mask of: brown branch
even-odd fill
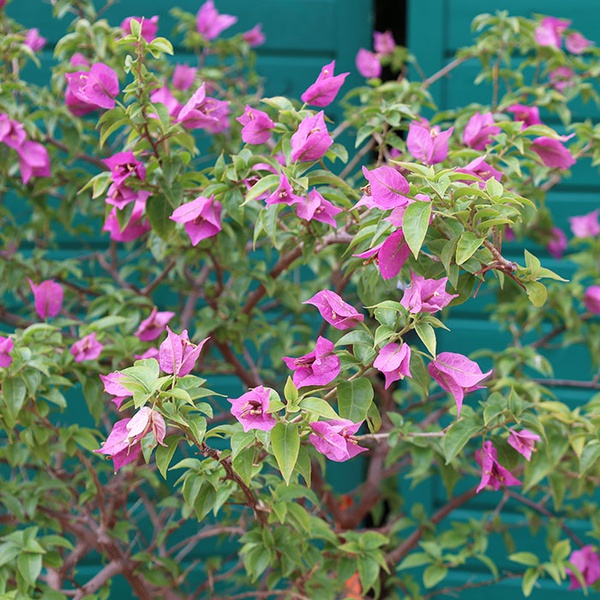
[[[540,514],[548,518],[557,520],[559,526],[567,536],[571,538],[579,547],[583,547],[585,545],[582,540],[553,513],[540,504],[521,495],[513,491],[506,489],[505,494],[524,505],[534,510]]]
[[[593,381],[583,381],[563,379],[531,379],[532,382],[553,387],[562,387],[579,388],[596,390],[600,390],[600,383]]]
[[[396,549],[390,552],[386,558],[387,564],[392,568],[406,556],[417,544],[421,538],[425,530],[425,526],[421,525],[406,538],[403,543],[399,545]],[[473,488],[452,499],[444,506],[439,509],[431,518],[428,523],[437,524],[459,507],[471,500],[476,494],[476,487]]]
[[[267,513],[263,505],[256,497],[253,492],[233,469],[232,462],[230,457],[221,458],[221,452],[209,446],[204,442],[195,443],[203,456],[211,458],[223,466],[226,473],[226,478],[237,484],[245,497],[248,505],[252,510],[259,524],[264,527],[267,523]]]
[[[343,511],[342,516],[339,522],[340,526],[350,530],[355,529],[358,525],[367,515],[377,503],[381,497],[380,485],[384,475],[384,471],[383,466],[388,449],[386,444],[381,444],[374,449],[370,458],[367,477],[361,487],[362,495],[358,503]]]
[[[375,140],[371,139],[368,143],[363,146],[354,156],[352,159],[346,166],[340,174],[340,178],[344,179],[346,177],[352,172],[355,167],[363,157],[367,154],[372,151],[375,145]]]
[[[460,597],[455,593],[468,589],[472,589],[494,585],[502,581],[509,579],[520,579],[523,575],[520,573],[506,573],[500,577],[486,580],[484,581],[472,582],[464,584],[460,586],[452,587],[450,586],[437,589],[423,596],[423,600],[428,600],[428,599],[438,595],[453,596]]]
[[[274,281],[299,258],[302,256],[303,244],[301,243],[292,250],[280,257],[280,258],[269,273],[269,277]],[[265,285],[261,283],[253,292],[249,294],[247,301],[241,310],[241,314],[246,315],[250,314],[255,307],[266,294],[267,292]],[[315,247],[314,253],[317,254],[330,245],[341,243],[347,243],[351,241],[352,237],[344,233],[337,233],[326,236],[321,243]]]
[[[167,276],[176,264],[178,259],[174,257],[171,261],[156,278],[141,290],[141,294],[146,296],[150,294]]]
[[[233,368],[235,373],[238,377],[247,387],[252,388],[262,385],[259,377],[244,366],[231,349],[226,343],[217,341],[216,339],[212,339],[213,343],[219,350],[228,364],[230,364]]]
[[[99,589],[110,579],[123,571],[123,566],[120,560],[114,560],[110,562],[100,571],[85,584],[77,590],[76,594],[73,596],[74,600],[83,600],[84,597],[95,592]]]
[[[463,56],[465,57],[460,57],[453,60],[441,69],[432,75],[428,78],[422,83],[422,87],[426,88],[432,85],[433,83],[449,74],[453,70],[468,60],[472,58],[471,56]]]
[[[95,157],[83,153],[79,153],[75,155],[75,159],[83,160],[99,168],[104,171],[108,169],[106,164],[101,160]],[[69,153],[69,149],[67,145],[55,139],[50,136],[46,136],[45,141],[68,154]]]

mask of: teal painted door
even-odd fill
[[[216,0],[215,5],[220,12],[238,16],[237,24],[223,33],[224,37],[251,29],[256,23],[261,23],[266,39],[265,44],[257,49],[257,71],[265,80],[265,96],[284,95],[296,98],[314,81],[323,66],[335,59],[337,72],[350,71],[342,92],[363,83],[364,79],[357,73],[354,62],[359,47],[370,47],[373,24],[372,0],[230,0]],[[41,85],[48,84],[50,69],[55,62],[53,55],[54,45],[67,31],[71,16],[59,20],[53,19],[51,3],[43,0],[14,0],[7,8],[7,15],[29,28],[36,27],[48,41],[41,55],[41,68],[29,67],[25,78]],[[174,6],[195,14],[205,0],[128,0],[113,5],[101,16],[117,27],[127,16],[159,17],[159,35],[170,38],[175,24],[169,13]],[[360,470],[355,468],[343,472],[334,470],[333,478],[341,491],[357,485],[361,480]],[[132,595],[126,580],[118,574],[114,579],[109,598],[113,600],[128,600]],[[91,578],[101,567],[96,558],[79,567],[77,578],[83,583]],[[200,545],[187,560],[202,562],[214,552],[214,548]],[[226,393],[233,387],[232,398],[239,393],[237,381],[226,381],[222,379],[214,382],[214,388]],[[181,48],[175,47],[174,61],[193,64],[196,58]],[[73,256],[82,250],[65,238],[58,252]],[[197,568],[189,575],[193,581],[202,580],[202,568]],[[105,2],[96,2],[97,8]]]
[[[408,21],[408,45],[428,77],[451,61],[459,48],[473,44],[474,37],[471,31],[471,23],[478,14],[506,10],[512,16],[549,15],[572,20],[572,26],[588,38],[597,40],[600,20],[600,3],[596,0],[577,0],[569,3],[550,0],[505,0],[501,3],[490,0],[409,0]],[[458,351],[466,354],[482,347],[504,349],[509,342],[510,336],[488,320],[485,307],[495,300],[482,289],[475,301],[454,309],[447,324],[452,331],[441,333],[438,346],[441,351]],[[568,217],[589,212],[600,206],[600,176],[589,160],[573,167],[571,177],[549,192],[547,202],[558,226],[569,232]],[[441,111],[474,103],[491,105],[492,87],[486,84],[474,85],[479,67],[478,60],[466,62],[432,86],[432,93]],[[453,572],[443,583],[444,588],[473,583],[473,588],[462,590],[460,600],[499,599],[509,594],[522,598],[520,579],[509,580],[491,587],[477,587],[477,583],[491,579],[489,572],[481,566],[469,565]],[[590,381],[593,375],[589,357],[585,351],[562,350],[548,355],[553,365],[555,378]],[[452,520],[485,519],[485,511],[494,510],[500,494],[487,493],[479,496],[464,509],[454,514]],[[593,391],[561,387],[552,389],[561,400],[572,406],[584,403],[592,397]],[[535,600],[558,600],[567,596],[566,586],[560,588],[551,582],[542,582],[530,596]],[[422,491],[421,498],[428,498],[431,513],[447,502],[441,481]],[[542,248],[534,248],[544,265],[568,278],[573,266],[567,262],[555,260]],[[528,531],[514,537],[519,550],[539,551],[545,544],[545,538],[531,538]],[[492,552],[501,570],[515,571],[515,564],[505,559],[508,553],[500,536],[497,541],[497,551]],[[587,117],[597,120],[600,115],[597,105],[576,105],[573,112],[578,118]],[[507,258],[523,262],[523,248],[515,244],[507,246]],[[575,520],[569,526],[582,538],[589,529],[589,523]],[[555,115],[541,115],[545,123],[558,129],[563,127]],[[502,512],[516,522],[523,519],[507,505]],[[600,594],[591,591],[588,596],[598,598]],[[450,598],[442,593],[437,598]]]

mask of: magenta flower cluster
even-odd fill
[[[26,185],[34,177],[48,177],[51,175],[49,154],[44,145],[29,139],[23,126],[20,122],[10,118],[8,114],[4,113],[0,113],[0,143],[3,143],[17,153],[20,173],[23,184]]]
[[[145,180],[146,170],[144,164],[136,159],[135,155],[130,151],[118,153],[102,161],[110,170],[112,182],[107,192],[106,203],[112,207],[105,221],[103,230],[109,232],[111,239],[116,241],[127,242],[139,238],[150,229],[150,225],[144,215],[146,203],[150,195],[149,191],[139,188],[140,184]],[[131,203],[135,204],[130,218],[122,229],[116,211],[121,210]]]

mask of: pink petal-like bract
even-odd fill
[[[247,31],[242,34],[242,39],[246,41],[250,47],[256,47],[264,44],[266,39],[264,34],[262,31],[262,24],[257,24],[251,29]]]
[[[497,451],[490,440],[484,442],[482,449],[476,451],[476,461],[481,466],[482,472],[482,476],[481,481],[476,491],[478,493],[488,485],[492,486],[494,490],[498,490],[502,486],[512,486],[521,485],[521,482],[509,471],[500,464],[497,459]]]
[[[142,341],[151,341],[158,338],[162,334],[170,320],[175,316],[175,313],[170,311],[165,311],[159,312],[155,306],[151,312],[150,316],[141,322],[134,335]]]
[[[378,261],[379,269],[383,279],[390,279],[397,276],[405,262],[409,258],[411,251],[404,237],[403,230],[399,229],[389,235],[383,243],[378,253]]]
[[[375,52],[379,54],[384,56],[393,54],[396,46],[396,43],[392,33],[389,29],[384,32],[375,31],[373,35],[374,39],[373,41],[373,45]]]
[[[428,365],[428,370],[433,379],[445,390],[454,396],[457,407],[457,415],[460,415],[464,394],[485,387],[478,384],[491,374],[491,370],[485,373],[482,372],[478,364],[463,355],[449,352],[443,352],[438,355],[435,360]]]
[[[291,184],[284,173],[281,173],[279,186],[277,188],[271,195],[266,198],[267,207],[273,204],[281,204],[292,205],[301,201],[301,198],[295,194]]]
[[[434,313],[440,310],[449,304],[459,294],[450,294],[446,292],[447,276],[439,280],[431,279],[427,279],[415,273],[411,273],[411,284],[405,291],[400,304],[405,307],[408,311],[415,314],[423,312]]]
[[[572,232],[575,237],[580,238],[584,238],[595,237],[600,234],[600,224],[598,220],[600,213],[600,209],[596,209],[587,214],[569,217]]]
[[[14,347],[14,343],[12,338],[8,337],[0,336],[0,367],[5,368],[11,364],[13,359],[11,353]]]
[[[98,358],[102,352],[103,346],[96,338],[96,332],[92,332],[92,333],[82,338],[71,346],[70,351],[74,358],[75,362],[81,362],[89,360],[94,360]]]
[[[469,120],[463,133],[463,140],[466,145],[477,150],[484,150],[486,145],[491,142],[491,136],[499,134],[502,130],[495,124],[492,112],[481,113],[476,112]]]
[[[60,313],[62,306],[64,293],[61,285],[51,280],[44,281],[37,285],[28,279],[29,284],[34,295],[34,302],[36,311],[40,319],[44,320],[48,317],[55,317]]]
[[[188,90],[194,83],[197,71],[198,68],[183,64],[176,65],[173,73],[172,82],[174,87],[179,90],[184,91]]]
[[[277,421],[273,414],[267,412],[270,404],[270,396],[271,390],[262,386],[258,386],[236,399],[227,399],[232,404],[231,411],[232,415],[242,424],[245,432],[254,429],[265,431],[269,431],[276,425]]]
[[[351,458],[368,449],[360,446],[354,436],[363,422],[355,423],[347,419],[338,419],[340,420],[321,421],[308,423],[313,431],[309,436],[309,440],[316,450],[331,460],[338,462],[342,462]]]
[[[572,552],[569,558],[569,562],[575,566],[581,574],[586,585],[589,586],[596,582],[600,577],[600,558],[598,554],[590,544]],[[565,570],[570,577],[570,584],[569,591],[579,589],[583,586],[568,566]]]
[[[321,386],[326,385],[335,379],[339,374],[341,367],[341,362],[339,357],[333,353],[334,347],[334,343],[320,336],[316,343],[315,350],[308,354],[298,358],[282,357],[288,368],[294,370],[293,381],[297,388],[312,386]]]
[[[212,40],[219,36],[224,30],[230,27],[238,21],[237,17],[225,14],[220,14],[215,7],[213,0],[207,0],[201,7],[198,12],[196,21],[198,33],[202,34],[207,40]]]
[[[32,177],[47,177],[51,176],[50,164],[50,160],[48,152],[45,147],[40,143],[29,140],[26,140],[20,147],[16,149],[19,157],[19,164],[22,180],[24,184],[28,183]]]
[[[526,429],[519,430],[509,429],[510,434],[508,440],[508,444],[512,446],[515,450],[525,457],[526,461],[530,461],[532,453],[535,449],[535,443],[541,440],[540,436]]]
[[[567,169],[577,162],[570,152],[559,140],[546,137],[538,137],[532,141],[531,149],[538,154],[544,165],[551,168]]]
[[[577,32],[573,32],[567,36],[565,43],[566,47],[568,51],[574,54],[582,54],[589,46],[593,45],[593,42]]]
[[[83,71],[65,74],[70,91],[80,100],[85,103],[96,107],[110,109],[115,107],[115,99],[119,92],[119,83],[117,75],[114,70],[103,63],[95,63],[91,68],[89,72]]]
[[[302,101],[313,106],[324,107],[329,105],[335,98],[345,79],[349,73],[347,72],[334,76],[335,60],[323,67],[317,79],[301,96]]]
[[[364,176],[369,183],[372,201],[375,206],[383,210],[392,209],[397,207],[406,205],[410,202],[410,198],[404,196],[410,192],[410,187],[406,179],[394,168],[387,166],[378,167],[370,171],[363,166],[362,170]]]
[[[518,104],[515,104],[508,107],[506,110],[513,113],[516,121],[523,121],[523,129],[533,125],[542,124],[539,114],[539,108],[536,106],[530,106]]]
[[[355,63],[358,71],[364,78],[376,78],[381,76],[382,68],[378,55],[363,48],[358,50]]]
[[[384,374],[385,378],[385,390],[394,382],[412,376],[410,372],[410,366],[411,350],[409,345],[405,343],[399,344],[392,341],[382,348],[379,353],[373,364],[374,367]]]
[[[271,135],[271,130],[275,127],[275,123],[271,119],[268,114],[263,111],[258,110],[246,105],[244,115],[235,119],[243,125],[242,132],[242,139],[245,143],[256,144],[261,144],[267,142]]]
[[[305,162],[312,161],[316,161],[322,158],[333,143],[332,139],[329,135],[324,119],[324,113],[322,111],[311,117],[307,117],[299,124],[297,131],[291,136],[291,159],[293,162],[300,161]]]
[[[125,35],[131,35],[131,21],[136,21],[141,23],[141,35],[144,40],[149,43],[156,38],[158,27],[158,21],[159,17],[155,15],[151,18],[147,18],[131,16],[124,19],[121,24],[121,29]]]
[[[189,341],[187,330],[185,330],[180,334],[173,333],[167,325],[167,337],[160,346],[159,351],[159,363],[161,368],[165,373],[172,374],[178,377],[183,377],[189,374],[193,370],[202,350],[204,345],[209,338],[206,338],[197,345]]]
[[[335,206],[329,201],[324,198],[314,187],[305,197],[299,199],[295,204],[298,217],[309,221],[314,220],[328,224],[333,227],[338,227],[334,217],[343,210]]]
[[[560,228],[554,227],[550,231],[550,238],[547,244],[547,249],[551,256],[557,259],[562,257],[567,247],[568,243],[566,235]]]
[[[136,159],[135,155],[130,151],[126,151],[117,153],[102,161],[108,166],[111,172],[111,179],[116,185],[120,186],[130,177],[143,181],[145,177],[146,170],[144,164]]]
[[[214,199],[214,194],[210,198],[200,197],[177,208],[169,218],[173,221],[184,224],[185,230],[189,236],[193,246],[195,246],[202,240],[217,235],[222,228],[221,223],[221,215],[222,207],[220,203]]]
[[[351,328],[364,321],[364,316],[358,313],[354,307],[344,301],[339,295],[332,291],[328,290],[322,290],[303,303],[316,306],[323,319],[337,329],[344,330]]]
[[[583,300],[586,307],[590,312],[596,314],[600,314],[600,286],[596,285],[593,285],[586,288]]]

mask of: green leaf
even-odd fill
[[[432,207],[431,202],[415,201],[407,206],[403,219],[402,231],[403,230],[405,239],[415,258],[417,258],[428,230]]]
[[[371,433],[377,433],[381,427],[382,421],[380,413],[376,404],[373,402],[370,406],[367,415],[367,424]]]
[[[380,576],[380,566],[376,560],[367,555],[358,557],[358,569],[359,577],[362,589],[366,591],[373,587]]]
[[[132,392],[139,392],[148,394],[153,391],[153,385],[159,375],[159,366],[157,360],[146,360],[142,361],[137,361],[135,366],[127,368],[120,372],[124,375],[120,379],[119,383]]]
[[[294,423],[279,422],[271,431],[271,442],[274,454],[283,477],[288,485],[297,460],[300,446],[300,441],[298,425]]]
[[[565,539],[555,544],[552,550],[551,559],[553,563],[560,563],[566,559],[570,555],[571,551],[571,545],[569,539]]]
[[[316,397],[306,397],[308,398],[303,398],[299,404],[300,408],[316,415],[329,419],[337,420],[340,418],[331,406],[326,400]]]
[[[552,471],[553,466],[544,448],[542,447],[532,455],[531,461],[526,465],[524,475],[524,491],[526,492],[539,482]]]
[[[342,418],[348,419],[355,423],[362,421],[366,418],[374,396],[373,388],[371,383],[368,379],[363,377],[353,381],[342,381],[338,386],[338,401],[339,413]]]
[[[373,346],[373,339],[370,334],[363,330],[356,330],[348,333],[341,337],[335,344],[335,346],[350,345],[357,344],[361,344],[369,346]]]
[[[446,577],[448,570],[446,567],[439,565],[435,564],[427,567],[423,574],[423,582],[426,588],[431,588],[435,586]]]
[[[155,458],[158,469],[162,476],[166,479],[166,474],[181,437],[182,436],[174,435],[164,439],[165,446],[159,445],[156,450],[156,454]]]
[[[468,442],[480,429],[480,425],[474,422],[470,419],[460,419],[452,424],[446,432],[444,439],[444,452],[446,464],[450,463],[464,447]]]
[[[279,185],[280,176],[275,174],[271,174],[273,175],[268,175],[260,179],[246,194],[246,196],[242,206],[247,204],[252,201],[265,192],[277,187],[278,183]]]
[[[519,552],[509,555],[508,559],[516,563],[530,567],[537,567],[539,564],[539,558],[535,554],[528,552]]]
[[[525,571],[522,582],[522,590],[525,597],[529,597],[532,592],[534,586],[539,576],[539,571],[535,568],[531,567]]]
[[[587,471],[595,465],[600,456],[600,441],[596,440],[592,440],[586,444],[580,457],[579,474],[580,476],[584,475]]]
[[[483,241],[473,233],[469,231],[464,231],[459,237],[456,250],[456,263],[460,265],[467,261],[478,249]]]
[[[417,334],[421,340],[433,357],[437,356],[436,355],[436,346],[437,348],[435,331],[431,325],[427,323],[418,322],[415,326],[415,330]]]
[[[22,378],[11,378],[5,380],[2,385],[2,393],[8,408],[13,418],[16,418],[24,403],[26,395],[26,385]]]
[[[397,570],[401,570],[410,568],[419,567],[427,564],[431,564],[432,560],[433,560],[431,556],[425,553],[421,552],[416,552],[410,554],[398,565]]]
[[[547,297],[547,290],[545,286],[539,282],[535,281],[529,282],[524,282],[525,289],[528,296],[531,302],[534,306],[538,308],[544,305],[546,301]]]
[[[146,203],[146,207],[145,211],[153,230],[159,237],[165,241],[171,241],[175,229],[175,222],[169,218],[174,211],[164,195],[160,194],[156,194],[149,197]]]
[[[22,553],[17,560],[17,568],[24,580],[28,585],[33,586],[41,573],[42,567],[42,554]]]
[[[0,567],[8,563],[12,562],[17,555],[22,551],[14,542],[6,542],[0,545]]]
[[[243,450],[233,459],[232,464],[234,469],[248,486],[250,484],[252,476],[254,457],[254,448],[250,447]]]
[[[156,37],[148,46],[148,50],[152,53],[155,58],[158,58],[157,53],[162,53],[166,54],[173,55],[173,47],[170,41],[163,37]]]
[[[286,400],[289,404],[293,405],[297,402],[298,398],[298,390],[293,382],[292,378],[288,376],[284,389],[284,396]]]

